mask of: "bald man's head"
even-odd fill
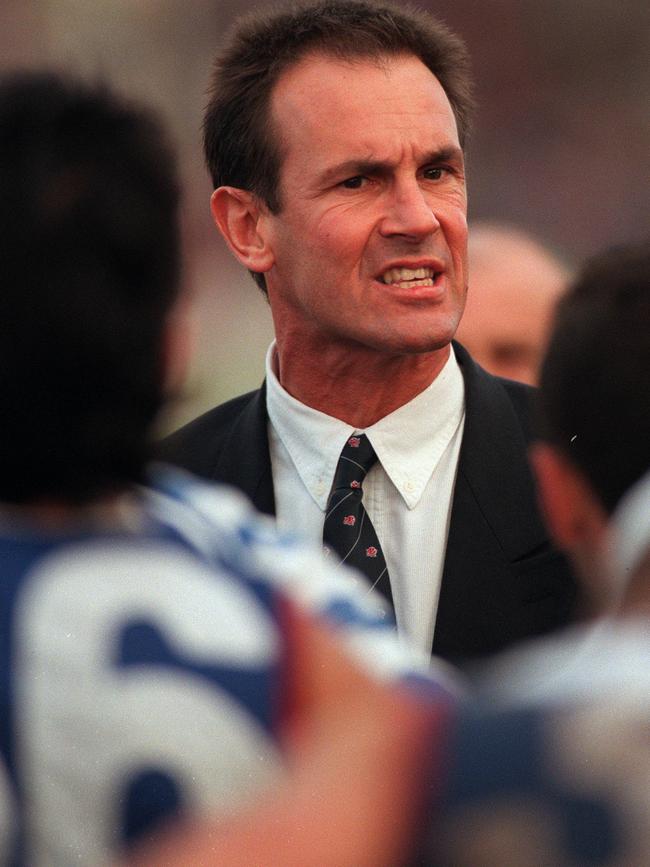
[[[469,291],[465,311],[456,336],[478,363],[494,374],[532,384],[537,383],[539,365],[545,348],[555,303],[567,284],[570,276],[568,269],[551,253],[538,242],[519,230],[496,224],[472,225],[469,234]]]

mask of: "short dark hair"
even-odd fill
[[[647,383],[650,366],[650,246],[650,242],[639,246],[613,249],[589,262],[558,306],[554,329],[542,368],[540,388],[540,420],[542,437],[557,447],[582,471],[607,512],[611,513],[626,490],[640,478],[650,465],[650,390]]]
[[[0,399],[4,413],[0,429],[0,500],[19,504],[48,499],[81,504],[142,477],[150,425],[163,399],[162,335],[178,290],[180,260],[177,224],[178,189],[174,159],[157,121],[150,113],[119,100],[104,86],[90,87],[53,73],[18,73],[0,80],[0,353]]]
[[[272,129],[269,113],[272,90],[282,73],[309,53],[321,53],[343,60],[390,57],[407,54],[417,56],[438,79],[448,97],[457,122],[460,144],[464,145],[469,128],[473,102],[469,57],[464,42],[442,23],[426,12],[375,0],[322,0],[263,13],[254,13],[237,22],[225,46],[216,58],[204,121],[204,148],[206,161],[215,188],[227,185],[251,191],[275,214],[281,210],[279,183],[282,158],[279,137]],[[263,274],[252,274],[259,286],[265,288]]]

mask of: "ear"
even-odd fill
[[[257,197],[248,191],[233,187],[223,186],[216,189],[211,196],[211,211],[214,222],[225,239],[229,247],[238,260],[249,270],[261,273],[267,272],[274,264],[273,254],[264,229],[265,220],[268,215],[266,208],[262,205]]]
[[[540,498],[550,532],[558,545],[565,550],[574,551],[582,547],[583,543],[592,544],[601,538],[605,530],[607,519],[605,512],[587,480],[579,469],[562,453],[549,444],[537,444],[531,448],[530,457],[537,480]]]

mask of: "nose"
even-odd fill
[[[441,226],[436,216],[432,202],[428,199],[417,180],[396,184],[387,195],[387,202],[385,215],[382,220],[380,228],[381,234],[385,236],[399,236],[418,241],[438,230]]]

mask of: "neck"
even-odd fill
[[[354,353],[342,351],[337,347],[325,344],[318,352],[293,351],[278,344],[276,358],[278,379],[285,390],[302,403],[360,429],[365,429],[411,400],[429,386],[439,374],[449,357],[450,345],[427,353],[394,355],[379,353],[371,349],[358,348]]]

